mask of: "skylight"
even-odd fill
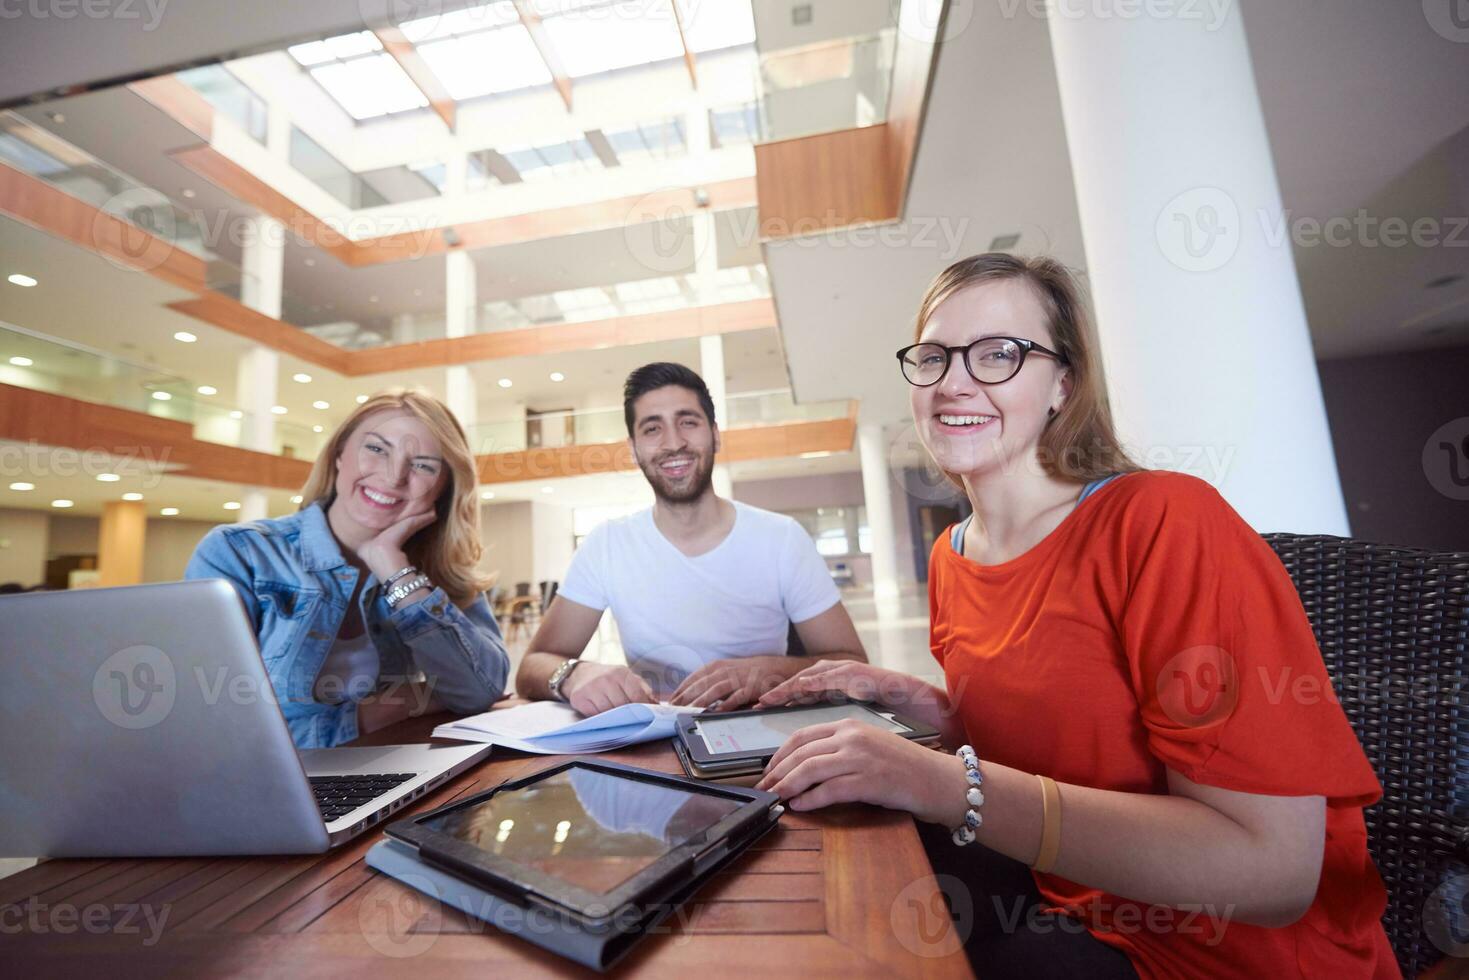
[[[756,37],[751,0],[681,0],[685,40],[692,51],[700,53],[732,47],[754,44]]]
[[[518,24],[459,37],[453,37],[424,44],[418,50],[430,67],[448,89],[452,99],[461,100],[551,83],[552,77],[527,31]]]
[[[313,76],[355,119],[361,120],[428,105],[427,100],[390,55],[380,54],[372,57],[328,64],[311,69]]]
[[[623,164],[650,158],[666,159],[684,154],[687,150],[682,118],[672,117],[659,122],[644,123],[625,129],[606,133],[608,141]]]
[[[684,50],[668,0],[654,0],[631,9],[617,3],[545,18],[544,27],[568,74],[575,78],[682,57]]]
[[[519,23],[519,14],[512,0],[499,0],[495,2],[476,5],[464,9],[427,17],[403,23],[400,28],[406,38],[416,44]]]

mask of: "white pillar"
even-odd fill
[[[243,413],[241,447],[274,454],[274,416],[270,409],[276,404],[280,359],[277,350],[256,344],[242,356],[237,365],[236,380],[236,402]],[[284,225],[269,216],[253,217],[242,251],[242,305],[279,320],[282,310],[285,233]],[[242,522],[268,517],[267,493],[264,489],[248,488],[243,493],[237,519]]]
[[[1348,533],[1347,517],[1289,239],[1274,236],[1283,209],[1238,4],[1221,18],[1121,15],[1124,0],[1102,0],[1051,16],[1049,23],[1099,333],[1111,398],[1123,439],[1146,466],[1190,471],[1212,482],[1253,527],[1261,531]]]
[[[468,336],[476,331],[477,287],[473,260],[467,252],[454,251],[446,254],[446,336],[450,338]],[[477,422],[477,390],[471,370],[466,365],[453,365],[445,370],[445,402],[474,442],[473,429]]]
[[[728,406],[725,374],[723,336],[716,334],[700,338],[700,374],[704,380],[714,405],[717,423],[723,428],[728,426]],[[731,500],[733,492],[732,478],[727,465],[718,462],[714,469],[712,477],[714,492],[721,497]]]
[[[892,514],[892,499],[887,450],[888,446],[881,424],[876,422],[859,422],[857,434],[866,513],[871,539],[871,563],[875,601],[880,616],[894,613],[899,595],[897,539]]]

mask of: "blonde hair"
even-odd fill
[[[1021,257],[993,251],[961,260],[938,275],[929,287],[919,307],[913,338],[917,343],[936,309],[959,290],[982,283],[1015,280],[1027,283],[1043,308],[1055,348],[1068,362],[1072,377],[1071,391],[1060,410],[1049,419],[1038,441],[1037,456],[1047,474],[1081,484],[1113,474],[1139,471],[1140,467],[1128,456],[1116,434],[1095,347],[1095,339],[1076,279],[1064,265],[1049,257]],[[963,488],[962,482],[954,474],[946,473],[950,481]]]
[[[320,501],[325,510],[334,501],[339,459],[346,441],[365,417],[383,409],[403,410],[423,423],[439,443],[450,476],[434,505],[439,518],[405,542],[406,557],[459,607],[465,607],[494,583],[495,575],[483,573],[478,567],[482,558],[476,464],[463,429],[448,408],[425,389],[394,387],[377,393],[364,402],[338,427],[318,456],[302,492],[302,510]]]

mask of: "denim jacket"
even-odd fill
[[[358,737],[357,702],[349,698],[340,704],[320,703],[312,691],[345,617],[360,572],[344,558],[319,502],[285,518],[214,527],[198,545],[184,574],[189,579],[222,578],[235,587],[255,628],[266,670],[297,748],[331,747]],[[382,679],[426,675],[435,701],[449,711],[466,714],[487,710],[504,692],[510,666],[499,627],[484,595],[477,596],[467,610],[459,609],[439,587],[421,601],[390,611],[375,577],[370,572],[359,597],[360,613],[379,656]]]

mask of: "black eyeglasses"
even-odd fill
[[[1010,380],[1019,372],[1028,354],[1035,353],[1051,357],[1064,366],[1070,364],[1065,356],[1032,341],[1020,338],[991,336],[982,338],[966,346],[947,347],[936,343],[920,343],[906,347],[896,352],[905,379],[914,386],[925,387],[938,383],[947,373],[953,355],[962,354],[965,367],[974,380],[983,384],[998,384]]]

